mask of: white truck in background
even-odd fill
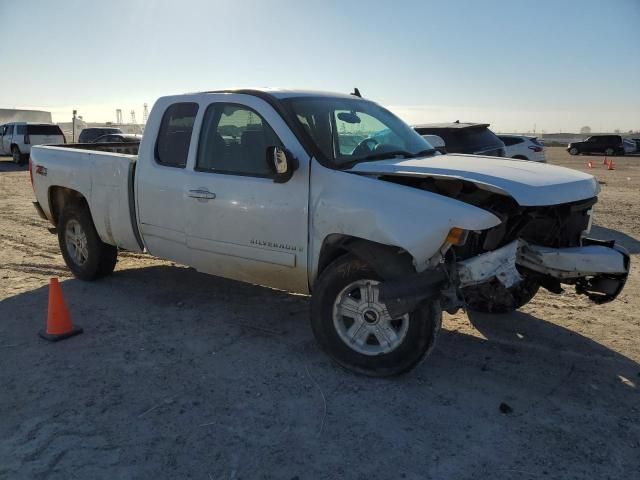
[[[52,124],[24,122],[15,122],[1,125],[0,126],[0,154],[11,155],[15,164],[24,164],[29,157],[32,146],[47,144],[63,144],[67,142],[59,126]]]
[[[599,189],[594,177],[570,169],[524,161],[463,155],[440,155],[420,135],[386,109],[357,96],[303,91],[266,89],[207,92],[159,98],[152,109],[137,156],[111,152],[119,146],[76,144],[32,148],[30,168],[38,212],[54,226],[66,264],[78,279],[93,280],[114,271],[118,250],[142,251],[187,265],[202,272],[299,293],[311,294],[311,325],[318,343],[340,364],[354,371],[379,376],[399,374],[414,367],[434,345],[443,310],[452,311],[462,307],[489,312],[513,311],[528,302],[541,286],[558,294],[566,283],[599,304],[614,299],[623,288],[629,269],[629,255],[617,244],[586,239]]]

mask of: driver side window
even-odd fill
[[[336,149],[337,156],[347,156],[351,155],[356,147],[364,140],[368,138],[372,138],[370,144],[372,150],[376,144],[389,143],[393,144],[398,142],[396,135],[377,119],[363,112],[351,112],[347,110],[334,110],[337,142]],[[359,122],[348,122],[340,119],[340,117],[347,118],[358,118]]]

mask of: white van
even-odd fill
[[[25,162],[29,157],[32,146],[46,144],[58,144],[67,143],[64,135],[59,126],[51,124],[19,122],[15,122],[0,126],[0,154],[8,155],[12,155],[13,161],[17,164]]]

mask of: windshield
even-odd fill
[[[337,166],[348,166],[361,161],[370,161],[399,156],[407,158],[436,153],[434,148],[424,139],[400,119],[387,110],[374,103],[356,98],[308,97],[310,98],[293,98],[285,101],[297,120],[324,156]]]

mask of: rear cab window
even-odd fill
[[[155,159],[158,164],[176,168],[185,168],[190,147],[193,128],[198,110],[198,104],[191,102],[174,103],[167,108],[163,115],[155,147]]]
[[[55,135],[62,136],[63,134],[58,125],[26,125],[26,132],[30,135],[42,135],[51,136]]]

